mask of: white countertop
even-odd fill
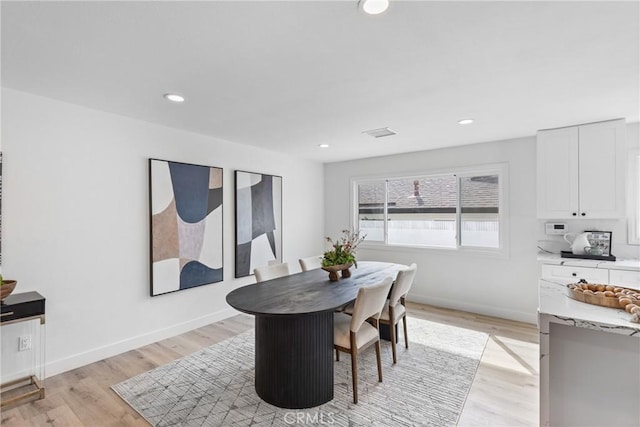
[[[563,284],[551,282],[540,278],[539,283],[539,314],[555,317],[563,323],[579,327],[640,337],[640,324],[631,322],[631,315],[622,309],[609,308],[581,302],[568,297],[567,286]]]
[[[616,270],[623,270],[640,271],[640,260],[634,259],[619,259],[616,261],[605,261],[585,259],[567,258],[563,258],[558,254],[538,253],[537,260],[545,264],[560,265],[576,267],[583,267],[598,268]]]

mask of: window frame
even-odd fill
[[[501,258],[508,258],[509,252],[508,171],[508,163],[495,163],[482,165],[446,168],[434,170],[426,170],[415,172],[391,173],[352,177],[350,188],[350,221],[351,229],[359,230],[359,211],[358,188],[359,184],[401,179],[415,179],[442,176],[456,176],[457,180],[456,213],[456,247],[388,243],[388,195],[385,191],[384,224],[384,241],[369,241],[365,239],[361,245],[362,249],[385,250],[393,250],[426,252],[433,251],[445,254],[477,254]],[[461,246],[461,224],[460,193],[461,177],[474,176],[480,175],[499,175],[499,211],[498,215],[499,225],[499,248],[473,246]]]
[[[628,224],[628,235],[627,241],[629,245],[640,245],[640,149],[633,149],[629,151],[628,168],[628,194],[627,198],[628,202],[627,210]]]

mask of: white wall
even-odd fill
[[[235,314],[225,301],[226,294],[233,289],[254,281],[253,277],[234,280],[234,232],[233,171],[237,169],[282,175],[283,179],[283,257],[296,269],[298,257],[315,255],[323,250],[323,166],[319,164],[256,148],[232,143],[11,90],[3,89],[2,109],[3,189],[2,272],[5,277],[19,280],[16,292],[36,290],[46,297],[46,341],[47,377]],[[148,157],[220,167],[224,168],[224,281],[153,298],[149,296],[149,204]]]
[[[535,137],[470,145],[466,146],[329,164],[325,164],[326,235],[336,237],[340,230],[350,226],[350,204],[349,187],[351,177],[376,176],[384,174],[423,173],[450,167],[461,167],[504,162],[508,162],[509,255],[507,259],[484,255],[437,250],[402,249],[398,248],[381,250],[360,249],[358,259],[388,261],[409,264],[415,261],[418,265],[418,274],[409,296],[410,300],[468,311],[535,323],[538,300],[537,278],[539,273],[536,257],[536,236],[537,232],[535,178]],[[394,143],[391,138],[374,143]]]

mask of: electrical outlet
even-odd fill
[[[31,349],[32,345],[32,340],[31,335],[25,335],[19,337],[19,346],[18,351],[23,351]]]

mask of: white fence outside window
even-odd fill
[[[456,220],[425,220],[421,221],[411,220],[389,220],[388,240],[390,244],[445,247],[456,248]],[[499,247],[499,221],[463,221],[461,225],[465,246],[494,247]],[[367,241],[384,241],[384,221],[376,220],[371,221],[360,220],[359,227],[361,234],[367,234]]]

